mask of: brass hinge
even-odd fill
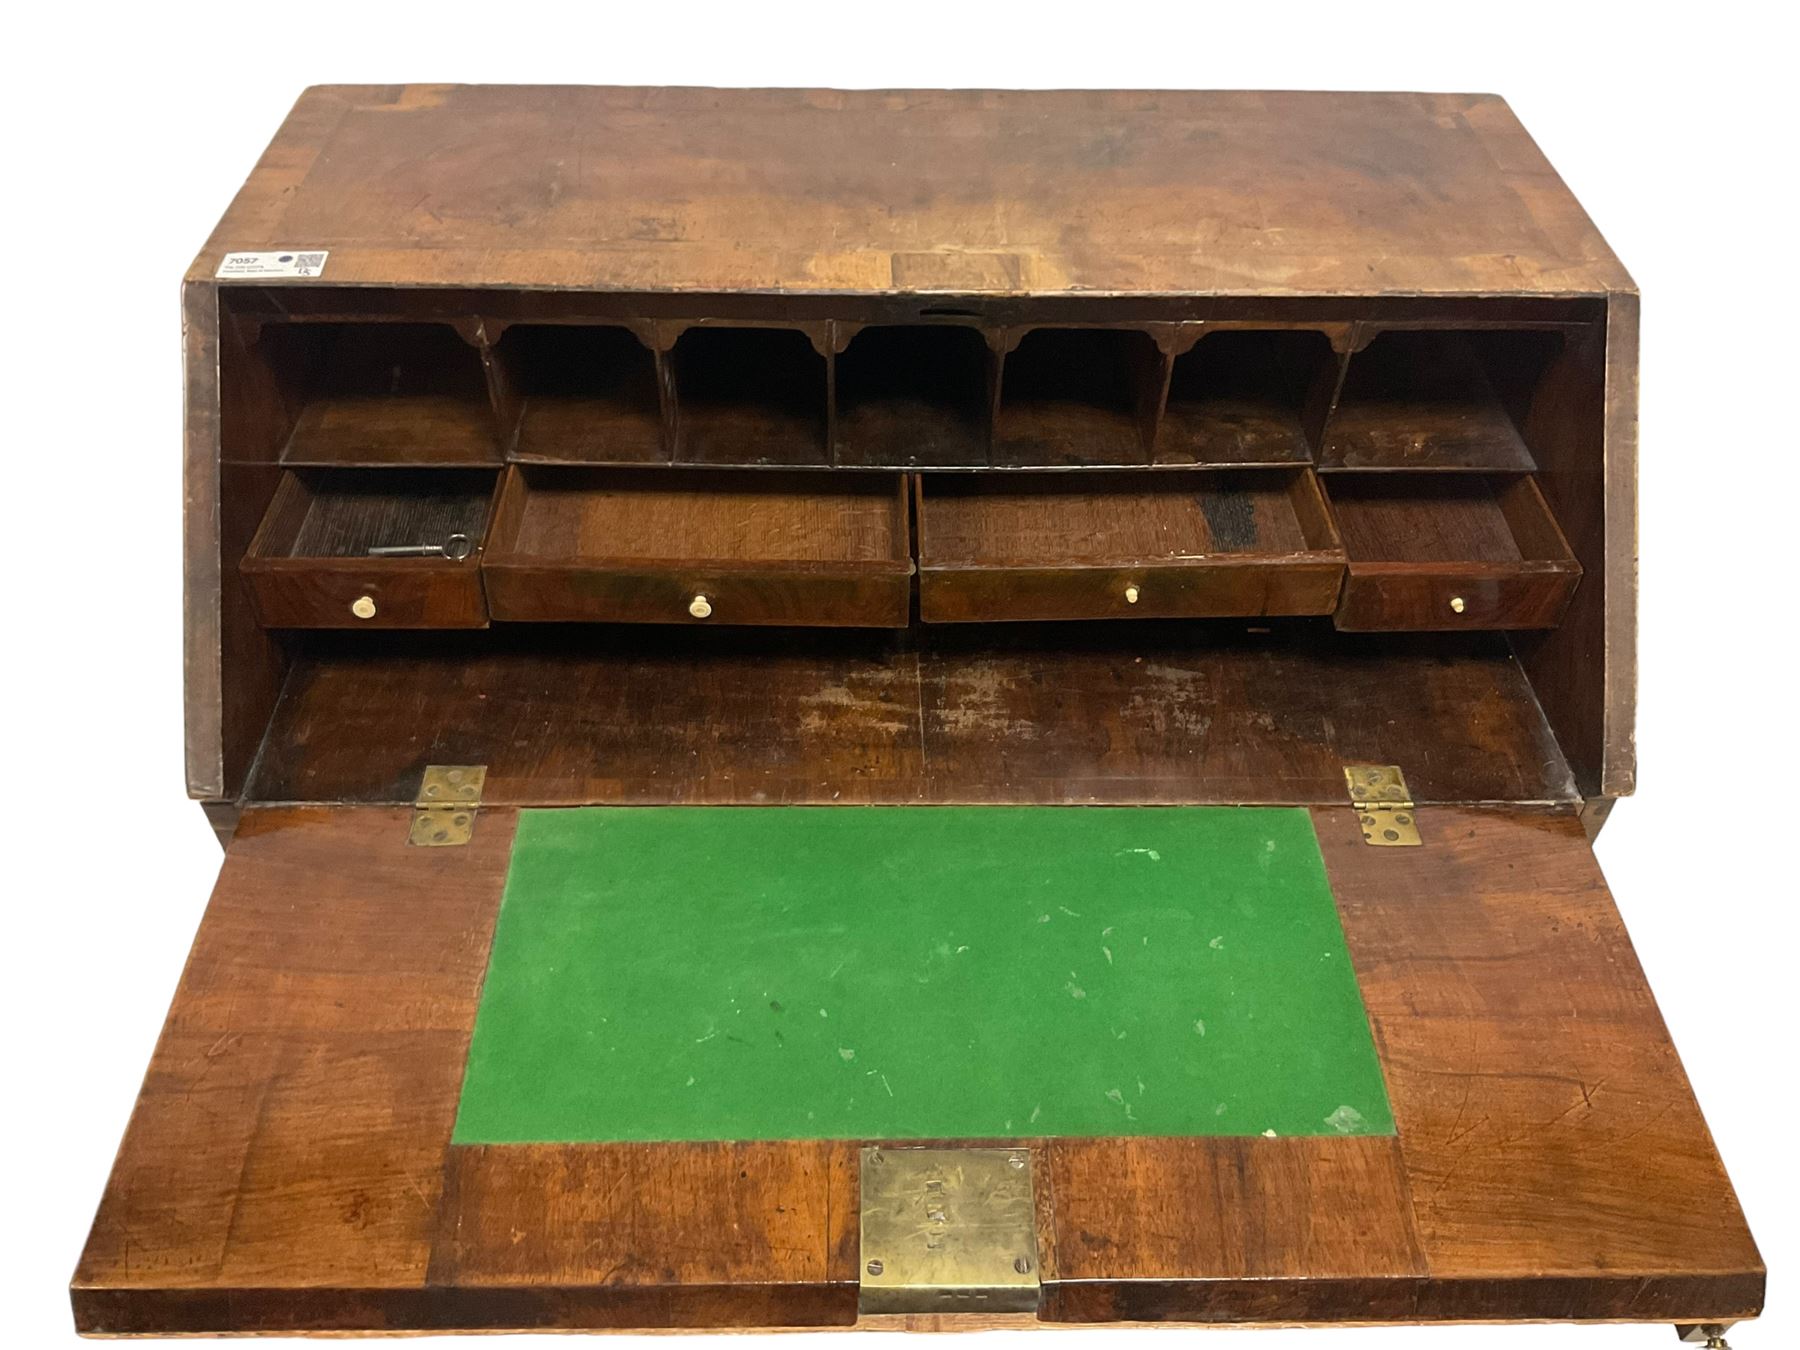
[[[965,1313],[1030,1312],[1038,1309],[1040,1293],[1031,1154],[1024,1148],[869,1148],[862,1149],[860,1163],[860,1310],[869,1313]]]
[[[481,802],[486,770],[486,765],[430,765],[425,768],[415,801],[408,842],[419,847],[445,847],[466,845],[471,841],[476,812]]]
[[[1422,845],[1412,799],[1400,768],[1393,765],[1356,764],[1343,766],[1352,805],[1358,815],[1365,841],[1372,846],[1391,847],[1413,847]]]

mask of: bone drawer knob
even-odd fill
[[[376,605],[372,597],[363,594],[351,603],[351,611],[357,618],[366,620],[374,617],[377,611]]]
[[[710,616],[712,612],[712,605],[705,594],[699,594],[694,596],[687,609],[691,616],[697,619],[704,619]]]
[[[1459,596],[1452,598],[1449,603],[1451,608],[1454,613],[1460,614],[1464,612],[1466,607],[1464,599]]]
[[[1134,604],[1138,603],[1140,592],[1137,585],[1133,584],[1126,587],[1124,593],[1125,600],[1129,604]]]

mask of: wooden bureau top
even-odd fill
[[[1574,296],[1633,290],[1631,279],[1504,101],[1494,95],[1300,92],[860,91],[412,85],[315,87],[305,91],[188,275],[210,280],[227,250],[328,249],[327,284],[538,288],[691,293],[1031,295]]]

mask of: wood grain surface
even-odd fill
[[[667,629],[566,628],[490,631],[482,641],[349,635],[296,662],[249,791],[256,801],[411,802],[425,763],[487,763],[486,799],[506,804],[944,802],[1307,804],[1343,798],[1343,762],[1402,763],[1414,794],[1427,801],[1573,801],[1569,774],[1517,664],[1497,637],[1355,637],[1304,624],[1258,635],[1237,626],[1139,623],[1122,644],[1113,625],[934,626],[891,635]]]
[[[856,1158],[854,1143],[449,1147],[460,1079],[511,840],[510,812],[484,807],[467,849],[407,847],[405,810],[386,808],[275,808],[247,811],[229,853],[73,1284],[76,1321],[85,1332],[479,1329],[846,1325],[856,1322]],[[1574,811],[1426,807],[1421,850],[1369,850],[1348,807],[1312,813],[1396,1110],[1398,1137],[1035,1140],[1046,1321],[1730,1320],[1756,1314],[1764,1290],[1761,1262]]]
[[[1595,294],[1630,287],[1630,279],[1504,102],[1493,95],[1213,92],[750,90],[406,85],[316,87],[305,92],[190,274],[210,278],[225,250],[329,248],[333,284],[565,287],[636,291],[1251,294]]]
[[[795,475],[755,472],[577,470],[518,467],[508,471],[482,570],[493,617],[508,621],[904,627],[910,617],[911,569],[908,501],[900,475],[865,474]],[[697,597],[705,597],[703,613],[692,611]]]
[[[1334,619],[1338,627],[1349,631],[1378,631],[1553,628],[1559,623],[1583,573],[1533,478],[1411,474],[1332,475],[1323,479],[1350,561]]]

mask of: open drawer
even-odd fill
[[[1340,629],[1360,631],[1551,628],[1559,625],[1582,570],[1533,478],[1451,474],[1335,474],[1322,480],[1348,554],[1348,574],[1334,620]]]
[[[496,498],[496,473],[473,471],[345,469],[284,471],[261,525],[240,565],[263,626],[274,628],[480,628],[488,623],[478,563]],[[440,548],[436,556],[385,556],[370,550],[409,548]]]
[[[918,496],[921,617],[930,622],[1161,617],[1238,617],[1330,614],[1343,577],[1344,555],[1313,475],[1305,469],[1247,472],[1065,473],[919,477]]]
[[[483,569],[493,615],[500,620],[904,627],[909,617],[911,563],[905,485],[899,474],[554,469],[520,465],[508,471]]]

